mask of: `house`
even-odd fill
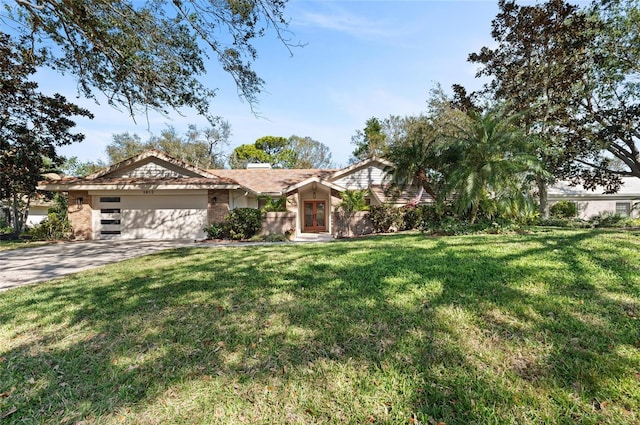
[[[567,201],[575,203],[578,211],[578,217],[585,220],[600,214],[616,214],[629,217],[636,218],[640,217],[640,178],[634,177],[622,177],[623,184],[618,192],[614,194],[603,194],[605,188],[598,188],[593,191],[588,191],[579,185],[571,185],[567,182],[559,182],[548,188],[548,200],[551,205],[560,201]]]
[[[208,224],[221,221],[234,208],[247,207],[260,208],[266,195],[273,198],[286,197],[288,214],[271,230],[277,232],[287,228],[294,228],[297,234],[312,233],[334,234],[338,231],[334,211],[341,201],[341,193],[347,190],[369,189],[368,201],[372,206],[387,201],[382,188],[387,185],[386,169],[393,164],[379,158],[371,158],[342,169],[272,169],[264,164],[254,165],[242,170],[206,170],[198,168],[156,150],[150,150],[83,178],[65,178],[43,181],[37,189],[68,193],[69,215],[76,239],[201,239],[205,237],[203,229]],[[421,194],[425,203],[429,201],[428,195]],[[404,194],[404,198],[409,198],[412,194]]]

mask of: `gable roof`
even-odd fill
[[[291,187],[309,179],[317,178],[322,179],[331,175],[336,170],[328,169],[233,169],[231,170],[225,169],[208,170],[221,177],[232,180],[256,193],[281,195]]]
[[[378,164],[384,166],[381,168],[393,167],[396,165],[391,162],[376,156],[372,156],[372,157],[351,165],[345,168],[337,170],[332,174],[329,180],[335,180],[348,174],[355,172],[360,169],[365,168],[371,165]]]
[[[124,160],[86,176],[85,179],[94,180],[98,178],[105,177],[116,172],[127,168],[148,158],[156,158],[178,167],[189,171],[202,177],[210,178],[214,178],[218,177],[203,169],[194,166],[176,158],[170,156],[165,153],[155,149],[150,149],[130,158]]]
[[[161,187],[165,189],[232,189],[243,188],[232,179],[221,177],[177,159],[157,150],[152,149],[107,167],[85,177],[65,177],[57,179],[50,179],[39,183],[38,189],[56,191],[79,190],[106,190],[145,189],[151,187]],[[160,173],[146,175],[133,172],[137,169],[141,169],[150,164],[154,166],[159,165]],[[165,170],[162,163],[170,166]],[[154,163],[154,159],[159,160],[160,164]],[[135,165],[141,165],[136,169]]]
[[[417,199],[421,189],[417,186],[409,186],[401,189],[390,185],[372,185],[369,189],[370,193],[381,203],[387,203],[396,206],[405,206],[414,203],[418,205],[432,203],[434,200],[427,192],[423,190],[420,198]]]

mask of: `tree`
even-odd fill
[[[523,133],[507,119],[494,112],[480,113],[476,111],[470,111],[471,125],[465,132],[464,136],[454,141],[452,148],[460,154],[451,164],[445,177],[446,184],[445,195],[455,198],[454,205],[459,213],[464,214],[468,212],[471,223],[475,222],[481,207],[490,218],[498,213],[504,201],[526,204],[530,198],[529,189],[534,173],[544,173],[536,157],[530,153],[531,147]]]
[[[90,161],[81,161],[78,157],[74,156],[69,158],[66,158],[62,165],[59,167],[59,171],[66,176],[81,177],[91,174],[106,166],[102,161],[98,161],[94,162]]]
[[[82,141],[85,135],[70,132],[75,125],[71,118],[75,116],[93,117],[89,111],[69,102],[59,94],[48,96],[38,91],[38,85],[28,80],[36,71],[36,66],[42,59],[26,48],[25,39],[15,43],[8,35],[0,33],[0,199],[9,203],[13,228],[17,234],[23,228],[31,199],[35,195],[37,183],[41,179],[46,166],[57,167],[63,162],[63,158],[57,155],[56,147]]]
[[[445,177],[452,166],[458,159],[461,154],[458,147],[454,145],[454,141],[463,137],[465,133],[471,124],[469,116],[462,111],[453,107],[454,101],[446,96],[440,87],[436,86],[431,92],[427,101],[428,107],[427,114],[415,117],[391,117],[383,122],[388,139],[389,147],[386,157],[396,165],[391,171],[392,183],[401,188],[411,185],[417,185],[429,194],[435,201],[444,201],[446,196],[443,192],[445,188]]]
[[[537,154],[555,178],[568,178],[591,189],[601,185],[610,193],[616,191],[621,183],[620,176],[640,176],[640,157],[638,148],[640,117],[640,87],[637,83],[640,67],[640,12],[636,1],[602,0],[589,9],[580,9],[561,0],[551,0],[541,5],[519,6],[513,1],[500,0],[500,13],[494,18],[492,35],[498,45],[495,49],[484,48],[478,53],[471,54],[468,60],[484,65],[478,74],[494,78],[487,88],[497,101],[503,103],[507,112],[521,116],[521,125],[529,135],[537,135]],[[541,210],[546,217],[546,186],[549,181],[538,176]]]
[[[253,144],[244,144],[235,148],[231,155],[229,160],[231,168],[245,168],[248,163],[269,163],[274,168],[328,168],[332,167],[331,152],[327,146],[308,137],[300,137],[294,135],[288,138],[273,136],[265,136],[260,138]]]
[[[215,128],[206,128],[200,131],[196,126],[191,125],[185,137],[179,135],[173,126],[168,126],[157,136],[152,136],[144,143],[137,134],[122,133],[113,135],[111,144],[106,147],[109,164],[117,163],[149,149],[161,150],[171,156],[201,168],[222,168],[224,164],[224,155],[221,149],[227,142],[225,138],[230,134],[230,127],[226,123],[227,129],[225,134],[219,134]]]
[[[303,137],[292,135],[288,140],[288,147],[293,153],[293,162],[289,168],[306,169],[311,168],[320,169],[333,167],[332,155],[329,147],[320,142],[308,137]]]
[[[152,110],[166,113],[168,108],[191,107],[210,119],[209,106],[216,91],[202,82],[201,77],[206,73],[205,60],[210,54],[217,59],[222,69],[234,79],[240,94],[253,105],[264,84],[250,66],[258,55],[253,43],[269,29],[288,47],[292,46],[286,38],[287,23],[283,14],[286,0],[246,0],[215,2],[204,0],[127,0],[115,2],[108,0],[66,1],[45,0],[16,0],[14,4],[4,4],[9,19],[16,23],[21,34],[27,38],[23,44],[35,52],[43,48],[48,58],[46,64],[62,73],[72,73],[77,79],[80,93],[88,97],[94,97],[94,89],[105,93],[111,105],[125,107],[131,115]]]
[[[255,144],[244,144],[235,148],[231,154],[229,160],[230,165],[232,169],[246,168],[247,163],[272,163],[273,157],[263,150],[257,148]]]
[[[366,121],[364,130],[357,130],[356,135],[352,137],[352,143],[356,146],[352,154],[351,162],[356,162],[374,156],[384,156],[387,151],[387,138],[383,130],[383,126],[380,120],[376,117],[372,117]]]

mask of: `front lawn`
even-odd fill
[[[5,251],[22,248],[26,248],[53,243],[50,241],[41,241],[19,240],[0,240],[0,251]]]
[[[0,423],[89,424],[192,424],[215,423],[314,424],[318,423],[391,424],[639,424],[640,420],[640,232],[579,230],[542,232],[513,236],[487,235],[429,239],[413,234],[317,244],[185,249],[169,251],[116,264],[41,285],[0,292]]]

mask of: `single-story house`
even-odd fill
[[[286,198],[287,213],[279,213],[280,217],[269,225],[268,232],[279,233],[293,229],[298,236],[308,233],[342,234],[340,220],[334,209],[341,203],[341,194],[347,190],[368,190],[368,203],[372,205],[391,204],[398,206],[429,203],[433,201],[426,192],[412,188],[391,196],[388,191],[389,184],[387,170],[394,165],[383,159],[374,157],[340,169],[273,169],[267,164],[250,164],[247,169],[224,169],[204,170],[155,150],[150,150],[82,178],[66,177],[42,181],[37,189],[68,193],[69,215],[75,239],[201,239],[205,237],[204,227],[212,223],[221,222],[232,209],[244,207],[261,208],[267,198]],[[640,178],[625,178],[621,189],[616,195],[605,195],[561,182],[549,188],[548,197],[550,203],[566,200],[577,203],[579,217],[587,219],[600,213],[606,212],[638,217],[638,208],[633,208],[640,200]]]
[[[567,182],[559,182],[548,188],[548,201],[551,204],[561,201],[575,202],[578,213],[578,217],[585,220],[600,214],[616,214],[629,217],[636,218],[640,217],[640,178],[634,177],[622,177],[623,184],[618,192],[614,194],[603,194],[605,188],[598,188],[593,191],[587,191],[580,185],[571,185]]]
[[[245,169],[227,169],[204,170],[155,150],[150,150],[82,178],[67,177],[42,182],[37,189],[68,193],[69,216],[76,239],[201,239],[205,237],[203,228],[211,223],[220,222],[234,208],[247,207],[258,208],[262,206],[266,196],[277,198],[285,197],[290,226],[297,234],[312,233],[337,234],[334,211],[341,201],[341,193],[347,190],[369,190],[368,202],[372,205],[388,202],[383,189],[388,183],[386,169],[393,165],[387,161],[374,157],[341,169],[273,169],[267,164],[254,164]],[[393,201],[401,203],[415,195],[408,191]],[[430,202],[429,196],[421,192],[420,202]]]

